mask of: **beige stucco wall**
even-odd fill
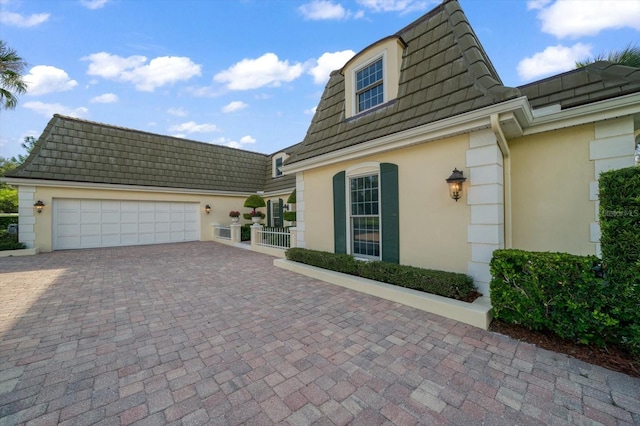
[[[595,213],[595,201],[590,201],[589,185],[595,178],[594,164],[589,158],[589,144],[594,138],[594,125],[584,125],[576,127],[524,137],[509,141],[511,154],[512,216],[512,240],[514,248],[536,251],[557,251],[578,254],[595,254],[595,244],[590,241],[590,223],[594,221]]]
[[[52,208],[54,199],[85,199],[118,200],[193,202],[200,204],[200,240],[213,240],[212,225],[217,224],[228,225],[232,222],[228,216],[230,209],[248,213],[249,209],[242,207],[247,195],[235,196],[191,193],[189,194],[100,189],[68,188],[41,186],[37,186],[33,199],[43,201],[46,206],[40,214],[36,214],[34,228],[36,239],[33,247],[39,247],[40,251],[47,252],[52,250]],[[212,208],[210,214],[206,214],[205,207],[208,203]],[[247,222],[241,218],[241,223]]]
[[[304,172],[304,196],[305,240],[306,248],[334,252],[332,179],[335,174],[355,165],[368,162],[390,162],[398,165],[400,220],[400,263],[428,268],[467,273],[467,263],[471,258],[471,249],[467,241],[467,227],[470,222],[470,208],[466,204],[466,194],[457,202],[450,198],[445,180],[456,167],[468,174],[468,170],[464,169],[465,153],[468,148],[468,136],[465,135],[380,154]]]

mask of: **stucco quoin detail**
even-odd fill
[[[19,241],[25,244],[26,248],[30,249],[34,248],[36,236],[35,231],[35,226],[36,218],[34,208],[36,187],[32,186],[20,186],[18,206],[19,210]],[[50,215],[50,212],[43,210],[43,214]]]
[[[600,174],[606,171],[629,167],[633,166],[635,162],[634,158],[635,150],[634,123],[632,117],[624,117],[624,118],[595,122],[595,139],[590,142],[589,148],[590,160],[594,161],[595,175],[596,179],[599,179]],[[592,194],[597,188],[598,182],[596,181],[591,183],[589,190],[591,199],[595,199],[595,219],[590,225],[589,233],[591,242],[596,243],[596,255],[601,256],[599,213],[599,202],[596,194]]]
[[[502,155],[495,136],[492,130],[483,130],[469,134],[469,148],[466,153],[466,164],[470,173],[469,185],[467,191],[467,203],[471,210],[471,222],[468,226],[467,235],[467,240],[471,245],[472,258],[468,265],[468,274],[472,276],[479,291],[485,296],[489,296],[489,285],[491,278],[489,268],[489,264],[493,251],[500,248],[504,248],[504,198],[503,165]]]

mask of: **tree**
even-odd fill
[[[0,212],[7,213],[18,213],[18,191],[3,182],[0,182]],[[16,168],[18,164],[12,159],[6,159],[0,156],[0,176],[4,176],[5,173]]]
[[[613,50],[606,55],[601,53],[593,58],[583,61],[576,62],[576,68],[581,68],[598,61],[606,61],[622,65],[633,67],[640,68],[640,46],[629,44],[627,47],[621,50]]]
[[[15,163],[20,164],[24,163],[30,154],[34,147],[37,141],[35,137],[31,136],[26,136],[20,146],[26,150],[26,154],[19,154],[17,158],[12,156],[11,160]]]
[[[16,95],[26,93],[27,87],[23,77],[27,63],[19,56],[15,50],[8,47],[4,41],[0,39],[0,109],[14,109],[17,104],[17,99]]]

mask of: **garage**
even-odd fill
[[[199,240],[199,203],[145,201],[71,199],[53,199],[53,250],[92,248],[194,241]]]

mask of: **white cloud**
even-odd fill
[[[306,19],[313,20],[345,19],[348,15],[348,11],[340,4],[335,4],[329,0],[315,0],[302,5],[298,9]]]
[[[41,24],[45,22],[49,19],[50,15],[49,13],[45,13],[33,14],[27,17],[20,14],[6,11],[0,11],[0,23],[10,26],[21,27],[33,27]]]
[[[249,105],[241,101],[233,101],[228,104],[221,109],[225,113],[229,113],[237,111],[245,108]]]
[[[310,115],[314,115],[317,109],[317,106],[315,106],[312,108],[304,111],[304,114]]]
[[[187,111],[182,108],[169,108],[167,111],[168,114],[175,116],[181,117],[185,117],[188,115]]]
[[[77,81],[70,79],[68,75],[64,70],[52,66],[40,65],[32,68],[28,74],[24,76],[24,80],[28,87],[28,95],[41,95],[54,92],[60,92],[69,90],[78,85]]]
[[[324,84],[329,78],[331,72],[338,69],[342,68],[346,62],[354,56],[355,52],[351,50],[346,50],[332,53],[323,53],[315,62],[315,66],[311,67],[308,72],[310,74],[314,77],[314,84]]]
[[[254,144],[257,140],[251,136],[247,135],[242,137],[237,141],[227,138],[223,137],[219,138],[213,140],[212,143],[240,149],[241,148],[248,144]]]
[[[53,104],[49,103],[45,103],[38,101],[33,101],[31,102],[26,102],[22,106],[44,116],[49,118],[55,114],[59,114],[78,118],[85,117],[88,113],[88,109],[84,107],[80,107],[75,109],[70,108],[57,103]]]
[[[81,0],[81,4],[85,7],[92,10],[98,9],[103,7],[105,7],[103,6],[111,0]]]
[[[547,47],[543,52],[539,52],[530,57],[524,59],[520,61],[517,67],[518,76],[523,80],[527,80],[551,74],[567,71],[575,68],[575,62],[591,55],[591,46],[587,44],[578,43],[570,47],[560,45]]]
[[[81,58],[90,62],[87,74],[99,76],[111,80],[127,82],[134,84],[137,90],[152,92],[157,88],[180,81],[188,80],[192,77],[201,75],[201,66],[194,63],[187,57],[171,57],[167,56],[154,58],[146,65],[147,58],[143,56],[131,56],[126,58],[104,52],[100,52]]]
[[[205,133],[214,132],[219,130],[215,124],[211,124],[207,123],[199,124],[193,121],[189,121],[178,125],[171,126],[168,130],[171,132],[183,132],[187,134],[196,133]]]
[[[541,9],[553,0],[530,0],[528,1],[527,2],[527,10],[537,10]]]
[[[397,12],[406,13],[418,10],[426,11],[429,5],[439,3],[437,0],[357,0],[357,3],[375,12]]]
[[[303,72],[303,65],[299,63],[290,65],[288,61],[280,61],[275,53],[267,53],[256,59],[244,59],[226,70],[220,72],[214,76],[214,81],[225,84],[228,90],[246,90],[269,86],[275,87],[280,86],[282,82],[291,82],[300,76]]]
[[[528,4],[529,8],[539,8],[538,17],[542,23],[542,31],[560,38],[568,37],[575,38],[583,36],[593,36],[607,29],[618,29],[627,27],[640,31],[640,1],[634,0],[557,0],[553,3],[533,2]]]
[[[118,97],[116,94],[110,93],[106,93],[95,97],[90,100],[91,103],[114,103],[118,101]]]

